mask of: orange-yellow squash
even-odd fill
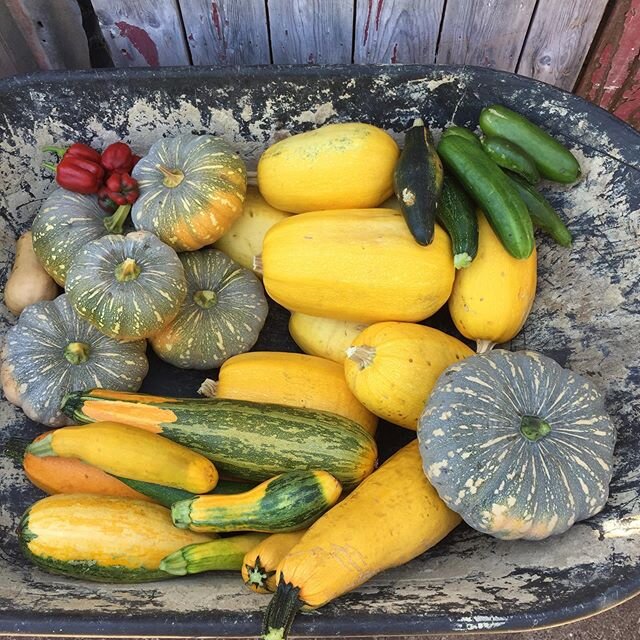
[[[418,445],[415,439],[389,459],[349,495],[312,525],[297,545],[292,548],[279,565],[276,576],[277,590],[268,608],[264,624],[265,638],[284,638],[297,609],[302,605],[311,608],[319,607],[366,582],[369,578],[386,569],[406,563],[437,543],[459,524],[461,518],[448,508],[424,475]]]
[[[294,213],[326,209],[336,209],[376,207],[392,194],[393,171],[399,155],[399,148],[394,139],[383,130],[368,124],[353,122],[326,125],[316,129],[286,138],[272,145],[262,155],[257,166],[257,178],[260,191],[267,202],[277,209]]]
[[[220,369],[218,382],[216,386],[215,397],[285,405],[326,411],[346,417],[361,425],[368,433],[375,434],[377,418],[360,403],[347,386],[343,366],[330,360],[314,356],[284,352],[251,352],[234,356],[226,361]]]
[[[477,342],[477,350],[481,353],[492,348],[496,344],[507,342],[517,335],[526,321],[535,297],[537,276],[537,258],[535,246],[531,255],[525,259],[516,259],[506,251],[483,214],[479,212],[478,218],[479,232],[479,246],[477,255],[470,266],[457,272],[453,289],[449,302],[449,311],[456,326],[462,335]]]
[[[445,303],[451,293],[454,277],[452,249],[448,235],[436,224],[433,243],[425,247],[418,245],[412,237],[401,214],[389,209],[318,211],[290,217],[272,227],[265,237],[262,258],[264,284],[270,296],[288,309],[310,315],[369,323],[388,320],[419,321],[431,316]]]
[[[406,428],[416,430],[420,415],[439,376],[448,366],[473,354],[472,350],[459,340],[433,328],[411,323],[385,322],[374,324],[361,332],[347,351],[348,356],[344,363],[345,375],[349,386],[353,393],[370,411],[388,421]]]
[[[289,332],[296,343],[304,353],[329,359],[342,364],[346,356],[346,350],[359,333],[369,325],[365,323],[312,316],[294,311],[291,315],[289,322]]]

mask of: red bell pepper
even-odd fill
[[[130,173],[135,163],[135,157],[128,145],[122,142],[115,142],[107,147],[102,153],[101,159],[101,163],[104,169],[110,172],[118,171],[119,172]]]
[[[62,187],[70,191],[85,194],[93,194],[97,193],[104,179],[104,170],[100,164],[100,153],[85,144],[75,143],[66,149],[61,147],[45,147],[43,151],[51,151],[62,158],[57,165],[47,162],[42,165],[56,173],[56,182]]]
[[[100,189],[97,194],[98,203],[101,208],[108,213],[114,213],[118,206],[110,197],[107,187],[103,185]]]
[[[101,156],[100,152],[85,144],[81,143],[75,143],[67,148],[63,147],[49,146],[43,148],[43,151],[50,151],[56,154],[59,158],[70,157],[75,157],[80,158],[100,164]]]
[[[115,204],[119,206],[133,203],[137,200],[139,193],[138,182],[127,173],[117,172],[112,172],[105,182],[105,188],[101,198],[108,198]]]

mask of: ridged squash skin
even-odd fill
[[[248,186],[242,213],[220,239],[215,242],[213,246],[223,252],[237,263],[261,277],[261,273],[254,269],[254,259],[261,254],[265,234],[273,225],[288,217],[290,214],[279,210],[268,204],[255,186]]]
[[[257,593],[265,594],[274,592],[276,588],[276,570],[278,565],[287,554],[302,538],[306,531],[305,529],[297,531],[272,534],[248,551],[242,562],[241,573],[245,585],[251,590]]]
[[[322,469],[332,474],[348,489],[356,485],[372,472],[377,459],[377,449],[374,438],[358,424],[341,416],[315,410],[237,400],[177,398],[115,392],[103,389],[94,389],[84,392],[68,394],[63,403],[63,411],[80,424],[106,420],[120,422],[161,434],[202,454],[212,460],[220,473],[230,477],[261,482],[285,471]]]
[[[418,245],[411,235],[401,214],[389,209],[347,209],[336,211],[319,211],[292,216],[271,228],[265,238],[262,257],[264,286],[271,297],[290,310],[316,316],[368,323],[390,320],[417,322],[431,316],[447,301],[453,285],[454,273],[451,243],[447,234],[437,225],[432,243],[425,247]]]
[[[353,122],[327,125],[286,138],[272,145],[262,155],[257,166],[257,178],[261,194],[272,206],[283,211],[298,213],[326,209],[375,208],[393,193],[393,171],[399,155],[398,145],[385,131],[369,124]]]
[[[360,403],[347,386],[343,367],[338,363],[319,357],[287,352],[251,352],[233,357],[226,361],[220,369],[216,392],[216,397],[278,404],[327,411],[353,420],[373,436],[377,425],[377,418]]]
[[[369,325],[365,323],[313,316],[297,312],[293,312],[290,317],[288,328],[291,336],[304,353],[328,359],[342,364],[346,356],[346,350],[358,334]]]
[[[53,431],[45,438],[30,445],[27,450],[33,454],[43,456],[55,456],[76,458],[116,476],[163,485],[196,493],[210,492],[217,484],[218,474],[212,462],[200,454],[159,435],[128,425],[112,422],[98,422],[92,424],[66,427]]]
[[[451,316],[461,335],[478,342],[478,352],[484,352],[495,344],[507,342],[517,335],[526,321],[535,297],[537,278],[537,255],[535,247],[527,259],[516,259],[507,252],[482,213],[478,211],[479,240],[478,253],[470,266],[457,272],[453,289],[448,303]]]
[[[211,536],[174,528],[169,510],[153,503],[117,497],[82,494],[61,494],[47,497],[33,504],[22,517],[18,533],[21,545],[27,558],[43,569],[52,573],[99,582],[132,583],[164,579],[172,576],[159,569],[160,562],[167,555],[189,544],[209,541]]]
[[[406,563],[436,544],[460,523],[460,517],[446,506],[424,475],[417,443],[415,439],[389,459],[357,488],[310,527],[299,543],[284,558],[277,568],[276,582],[279,586],[274,599],[285,585],[289,584],[300,589],[298,596],[307,607],[317,608],[352,590],[383,570]]]
[[[347,351],[348,355],[344,362],[345,377],[352,392],[371,412],[392,423],[413,430],[417,428],[419,418],[439,376],[448,366],[473,354],[472,350],[459,340],[433,328],[411,323],[384,322],[374,324],[361,332]]]
[[[243,161],[223,139],[212,135],[194,135],[189,133],[160,139],[150,147],[148,154],[137,163],[131,175],[139,182],[140,196],[132,206],[131,216],[136,229],[150,231],[177,251],[192,251],[213,243],[224,234],[241,214],[246,190],[246,168]]]

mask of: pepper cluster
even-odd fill
[[[111,214],[120,206],[132,204],[138,198],[139,192],[138,183],[131,175],[131,171],[140,158],[132,152],[131,148],[123,142],[115,142],[107,147],[102,153],[83,143],[75,143],[67,148],[50,146],[43,150],[55,153],[60,159],[58,164],[44,163],[45,167],[55,172],[56,182],[63,188],[77,193],[97,195],[99,206]]]

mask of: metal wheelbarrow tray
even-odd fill
[[[529,79],[482,68],[435,66],[343,66],[339,67],[191,68],[146,70],[115,70],[34,74],[0,82],[0,257],[2,285],[13,261],[16,237],[27,227],[53,184],[41,167],[43,145],[81,140],[101,147],[122,137],[141,154],[159,137],[188,131],[216,133],[233,145],[252,166],[266,146],[285,131],[301,131],[333,121],[360,120],[384,127],[401,140],[402,132],[419,113],[437,134],[449,123],[476,126],[481,107],[498,101],[544,126],[574,151],[583,168],[583,179],[575,186],[545,185],[544,192],[567,219],[576,242],[568,251],[539,236],[539,290],[530,319],[510,348],[533,348],[590,377],[606,396],[607,406],[620,430],[610,499],[603,512],[561,536],[537,543],[499,541],[462,526],[437,547],[409,564],[384,573],[320,610],[299,616],[292,629],[295,635],[385,635],[492,629],[510,630],[558,624],[608,608],[640,591],[640,376],[640,135],[613,116],[573,95]],[[0,633],[154,636],[256,636],[267,598],[249,593],[235,573],[218,573],[143,585],[104,585],[51,576],[27,564],[18,547],[15,531],[21,512],[42,494],[28,483],[18,462],[3,450],[11,437],[32,438],[43,430],[4,400],[0,402]],[[146,392],[193,396],[205,372],[175,370],[151,356],[151,372],[142,389]],[[288,313],[274,304],[256,349],[297,350],[287,333]],[[382,425],[379,439],[385,455],[413,436],[400,428]],[[3,306],[0,310],[0,334],[16,320]],[[427,322],[454,331],[445,311]]]

